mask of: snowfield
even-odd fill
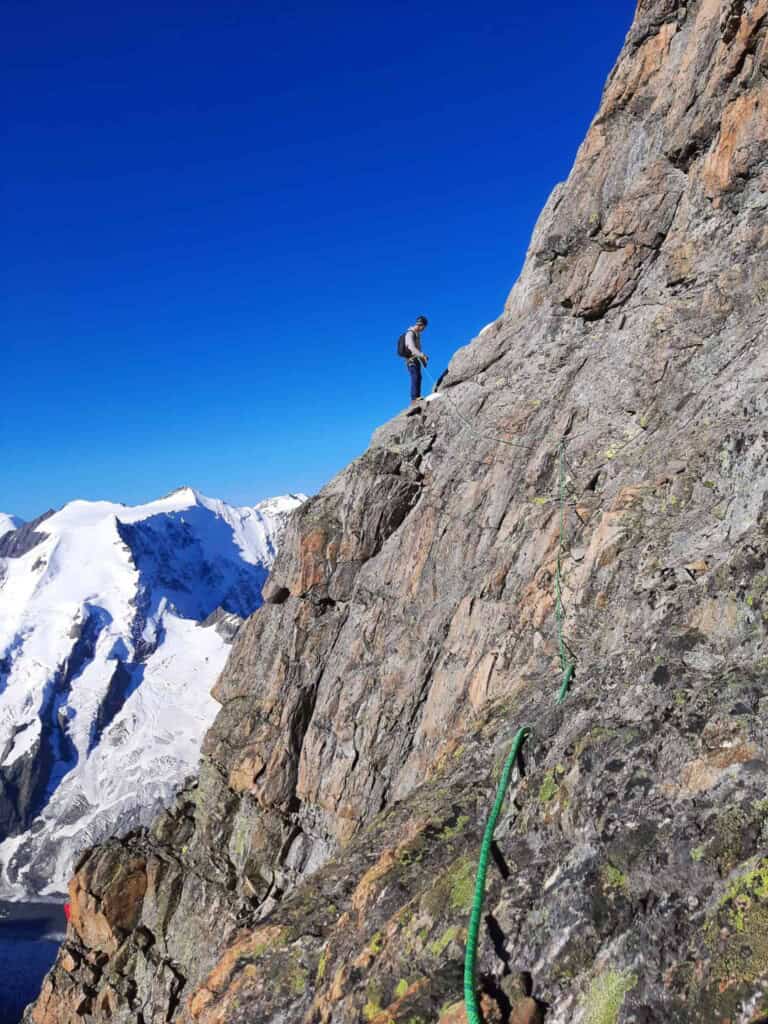
[[[108,836],[146,822],[196,768],[200,745],[218,707],[209,692],[227,658],[233,623],[250,615],[261,603],[261,593],[289,513],[303,502],[303,495],[272,499],[252,508],[235,508],[185,487],[155,502],[133,507],[107,502],[74,501],[48,517],[27,526],[9,516],[0,516],[0,898],[25,899],[64,893],[78,851]],[[216,622],[201,625],[218,608],[227,614],[228,630]]]

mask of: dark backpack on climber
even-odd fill
[[[400,335],[397,341],[397,355],[402,358],[408,359],[413,358],[412,353],[409,352],[406,346],[406,336],[408,332],[407,331]],[[427,327],[428,321],[426,317],[420,314],[415,321],[416,325],[422,325],[422,327]]]

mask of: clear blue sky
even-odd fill
[[[76,497],[140,502],[184,484],[243,505],[286,491],[314,492],[366,446],[372,430],[407,404],[407,374],[393,351],[398,333],[420,312],[431,317],[425,343],[434,371],[499,312],[518,273],[537,216],[554,184],[567,175],[632,19],[634,0],[569,2],[325,4],[261,2],[53,3],[5,2],[0,83],[9,120],[0,172],[4,261],[0,305],[0,510],[29,518]]]

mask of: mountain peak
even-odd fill
[[[170,499],[176,499],[185,501],[191,504],[203,504],[207,499],[195,488],[190,485],[181,485],[159,498],[158,501],[164,501]]]
[[[5,513],[0,513],[0,536],[1,536],[24,525],[24,520],[17,516]]]
[[[284,531],[285,517],[235,508],[184,486],[149,504],[136,506],[78,499],[32,522],[0,534],[0,747],[5,751],[0,777],[0,888],[3,896],[34,896],[66,889],[66,878],[74,850],[167,802],[178,783],[195,768],[203,732],[217,709],[209,694],[240,623],[261,605],[263,587]],[[116,772],[115,763],[132,751],[132,772]],[[21,795],[7,800],[8,781],[22,778]],[[66,817],[69,827],[60,835],[57,822]],[[215,629],[197,629],[208,621]],[[86,674],[88,686],[76,684]]]

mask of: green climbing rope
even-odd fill
[[[477,869],[473,902],[468,931],[464,968],[464,992],[466,1013],[468,1024],[482,1024],[476,991],[476,963],[479,932],[484,900],[485,886],[490,850],[497,821],[502,808],[512,771],[517,760],[521,747],[531,730],[526,725],[517,732],[497,789],[495,801],[484,832]],[[559,498],[560,508],[559,539],[555,578],[555,613],[562,680],[556,703],[561,704],[566,699],[576,665],[569,657],[563,635],[564,609],[562,599],[561,561],[565,544],[565,495],[566,485],[565,462],[565,439],[561,439],[559,450]]]
[[[464,968],[464,992],[466,1013],[468,1024],[482,1024],[476,993],[476,959],[488,864],[495,827],[503,805],[512,772],[522,746],[531,730],[526,725],[517,732],[499,782],[493,807],[486,826],[480,850],[471,915],[469,923]],[[565,545],[566,477],[565,466],[565,450],[567,443],[580,434],[561,438],[559,446],[559,539],[554,586],[555,590],[555,613],[559,656],[562,679],[556,703],[562,704],[567,698],[576,663],[569,657],[564,638],[564,608],[562,598],[562,558]],[[443,392],[454,412],[471,434],[479,439],[490,440],[510,447],[533,450],[534,446],[477,431],[474,426],[451,399],[447,392]]]
[[[437,382],[425,365],[423,371],[433,383],[433,393],[445,398],[455,414],[468,430],[472,436],[480,440],[489,440],[499,444],[532,452],[542,442],[546,439],[547,435],[529,435],[535,442],[530,444],[524,444],[518,441],[511,441],[494,434],[478,431],[467,417],[461,411],[450,395],[448,390],[439,391]],[[569,435],[568,442],[585,435],[590,432],[585,431]]]
[[[564,611],[562,599],[562,584],[561,561],[565,543],[565,444],[564,440],[560,442],[559,455],[559,488],[560,510],[559,540],[555,579],[555,593],[556,597],[555,610],[557,629],[560,664],[562,675],[562,683],[557,699],[557,704],[562,704],[566,698],[575,667],[574,662],[569,659],[563,635]]]
[[[504,800],[510,777],[523,743],[530,731],[528,727],[523,727],[517,732],[509,755],[506,761],[497,790],[495,802],[487,823],[481,847],[477,870],[474,896],[468,932],[464,971],[464,993],[468,1024],[482,1024],[476,993],[475,969],[478,938],[484,898],[485,882],[493,835]]]

